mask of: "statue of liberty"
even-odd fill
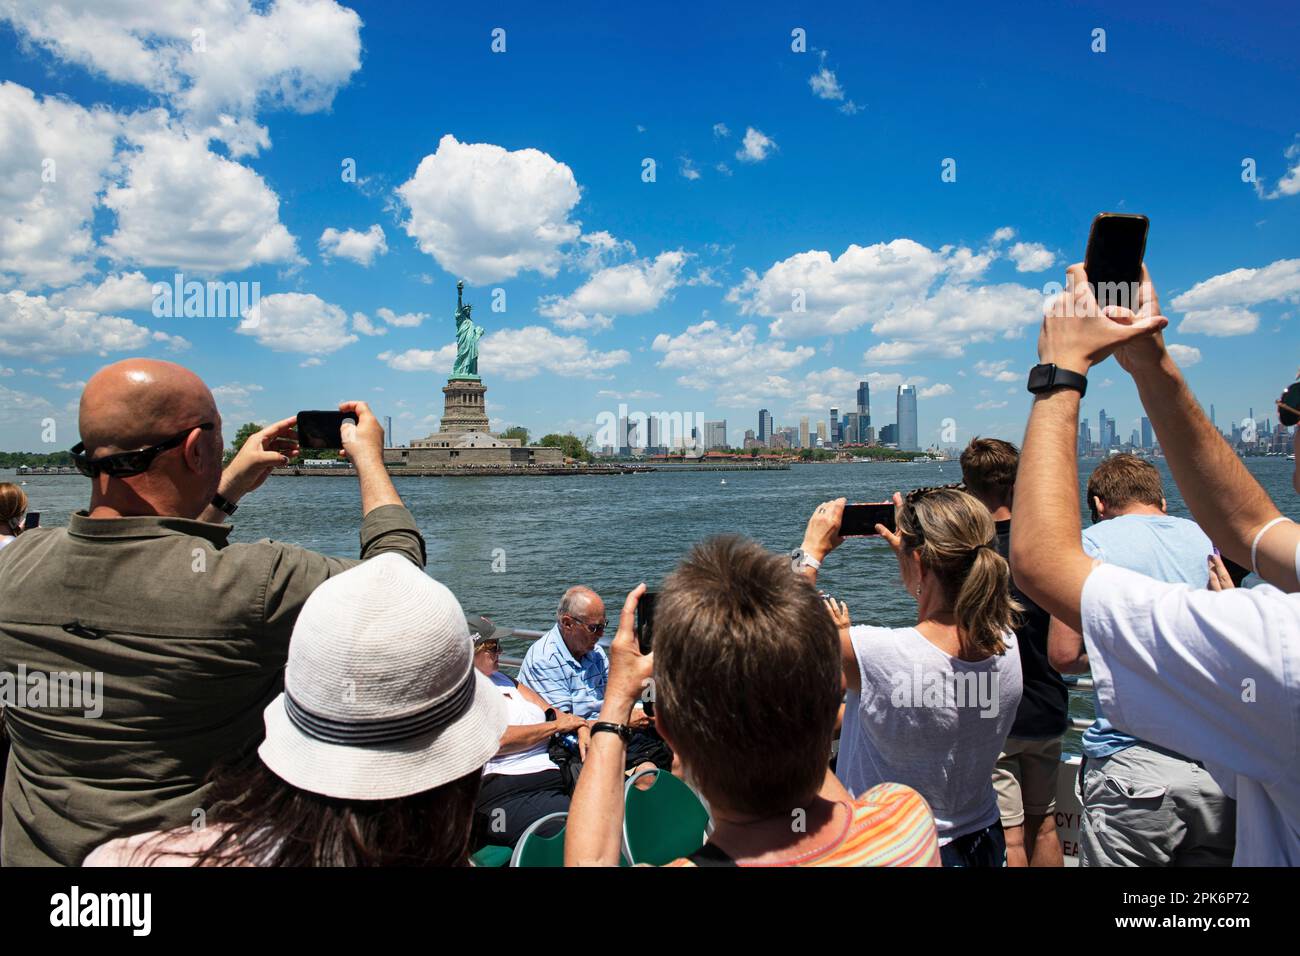
[[[464,283],[460,280],[457,284],[458,304],[455,316],[456,326],[456,357],[451,378],[479,380],[478,367],[478,342],[484,333],[484,327],[474,324],[471,315],[472,306],[463,302],[462,297]]]

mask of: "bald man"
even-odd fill
[[[557,709],[587,719],[595,719],[603,704],[609,668],[608,657],[600,642],[608,624],[603,600],[592,588],[578,585],[567,589],[557,607],[555,625],[529,648],[518,673],[518,680]],[[627,760],[630,768],[647,760],[667,769],[673,756],[654,729],[653,720],[640,707],[634,711],[630,725],[636,733],[628,748]],[[580,761],[566,771],[574,775],[580,768]]]
[[[28,686],[54,675],[79,675],[80,698],[46,699],[5,711],[12,744],[5,779],[0,861],[4,865],[78,865],[92,848],[114,836],[205,822],[205,776],[217,762],[246,757],[262,737],[262,708],[280,692],[290,633],[305,599],[325,579],[357,564],[277,542],[229,543],[224,518],[279,465],[298,452],[293,417],[253,434],[223,471],[221,419],[209,389],[195,374],[173,363],[133,358],[105,367],[87,383],[80,404],[81,445],[73,450],[79,469],[92,476],[89,510],[73,514],[68,528],[35,529],[0,553],[0,673],[26,673]],[[344,449],[360,476],[361,559],[392,551],[423,567],[425,546],[411,515],[402,504],[382,463],[383,428],[363,402],[340,404],[357,422],[343,427]]]

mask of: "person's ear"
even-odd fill
[[[183,456],[188,469],[195,473],[201,473],[204,469],[210,455],[210,451],[205,441],[206,435],[202,430],[194,429],[187,438],[183,447]]]
[[[1162,496],[1160,506],[1161,512],[1167,514],[1167,502],[1166,498]]]
[[[1094,495],[1092,499],[1093,505],[1093,509],[1101,520],[1105,518],[1105,507],[1100,497]]]

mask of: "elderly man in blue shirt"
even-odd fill
[[[557,608],[555,625],[527,650],[518,675],[519,681],[534,691],[553,707],[585,719],[594,719],[600,712],[604,698],[609,666],[607,654],[600,641],[608,624],[603,601],[595,591],[585,586],[573,586],[565,592]],[[631,726],[636,733],[628,749],[629,767],[648,760],[663,768],[671,765],[671,753],[655,731],[652,717],[639,708],[634,710]]]

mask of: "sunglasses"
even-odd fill
[[[215,427],[211,421],[190,427],[158,444],[137,450],[113,454],[94,459],[87,455],[84,442],[79,442],[70,451],[74,466],[83,476],[94,477],[99,474],[106,474],[112,477],[126,477],[144,473],[159,455],[182,444],[195,428],[208,432]]]
[[[597,623],[588,623],[570,615],[571,620],[583,626],[593,635],[604,632],[609,621],[605,620]]]

